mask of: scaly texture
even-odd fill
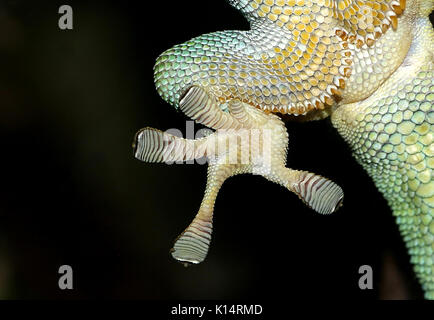
[[[355,157],[373,179],[378,189],[386,198],[395,216],[427,298],[434,299],[434,218],[433,147],[434,35],[428,16],[434,6],[434,0],[372,0],[229,0],[230,4],[241,11],[250,23],[250,31],[223,31],[200,36],[166,51],[157,60],[155,67],[155,83],[160,96],[190,118],[216,131],[205,138],[189,141],[147,127],[136,135],[135,157],[148,162],[189,160],[204,157],[209,159],[208,180],[203,202],[194,220],[176,241],[172,253],[177,260],[187,263],[199,263],[206,258],[211,238],[213,209],[216,196],[225,179],[236,174],[254,173],[280,184],[299,196],[310,207],[321,213],[332,213],[340,206],[343,196],[342,190],[334,183],[318,175],[285,167],[288,145],[288,137],[283,121],[273,113],[287,114],[306,120],[321,119],[331,115],[333,124],[353,149]]]
[[[412,44],[406,58],[396,71],[366,100],[341,106],[332,115],[332,123],[353,149],[356,158],[373,179],[378,189],[386,198],[394,214],[414,265],[414,269],[426,293],[426,298],[434,299],[434,183],[433,179],[434,159],[434,135],[433,131],[434,115],[433,107],[434,103],[434,32],[427,18],[422,16],[414,22],[410,37]]]
[[[200,36],[184,44],[178,45],[167,51],[158,58],[155,70],[155,80],[158,91],[163,98],[176,107],[182,94],[190,85],[199,85],[217,97],[222,103],[235,98],[260,108],[274,112],[296,114],[302,114],[315,109],[323,109],[325,104],[329,105],[333,104],[333,95],[339,95],[341,90],[345,85],[345,78],[350,76],[351,55],[350,44],[361,46],[365,41],[372,45],[391,24],[396,26],[396,12],[400,2],[393,1],[352,1],[348,0],[334,1],[329,0],[319,1],[302,0],[276,1],[272,0],[234,1],[229,2],[242,11],[251,22],[251,31],[223,31]]]

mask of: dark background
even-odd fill
[[[184,131],[186,118],[158,96],[153,83],[153,65],[158,55],[170,47],[204,33],[227,29],[247,29],[248,25],[241,15],[223,0],[207,1],[202,0],[145,2],[95,1],[68,1],[74,10],[74,31],[63,31],[58,28],[58,8],[65,2],[16,0],[0,3],[0,137],[1,144],[0,235],[0,299],[132,298],[137,299],[271,299],[286,300],[290,297],[320,299],[359,299],[422,298],[422,293],[412,271],[406,251],[388,206],[369,178],[351,156],[351,152],[327,120],[309,123],[286,123],[290,136],[289,167],[311,171],[333,179],[345,190],[344,206],[334,215],[322,216],[308,209],[292,193],[258,176],[239,176],[229,179],[222,188],[216,202],[213,240],[207,260],[199,265],[186,268],[172,259],[169,252],[175,238],[192,220],[202,198],[206,180],[206,165],[184,165],[145,164],[134,159],[131,145],[135,131],[147,125],[161,129],[178,128]],[[58,268],[65,263],[74,269],[74,290],[64,291],[58,289]],[[358,268],[366,263],[374,269],[374,289],[362,291],[358,286]]]

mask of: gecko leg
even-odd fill
[[[286,167],[288,141],[288,137],[285,126],[280,118],[272,114],[268,115],[261,111],[237,100],[234,100],[229,103],[229,109],[232,115],[246,128],[258,128],[258,134],[259,146],[256,142],[251,144],[252,158],[252,167],[249,173],[259,174],[271,181],[280,184],[295,194],[306,204],[314,210],[323,214],[328,214],[334,212],[341,206],[343,198],[343,191],[338,185],[328,179],[316,174],[305,171],[300,171],[292,169]],[[269,150],[268,154],[270,158],[264,164],[263,152],[267,149]],[[255,159],[260,159],[260,164],[255,163]]]
[[[192,92],[181,105],[192,107],[203,103],[207,104],[201,109],[196,106],[197,113],[191,113],[189,108],[182,109],[197,121],[215,128],[220,128],[216,132],[204,138],[193,140],[183,139],[152,128],[145,128],[137,133],[135,143],[135,157],[145,162],[165,162],[190,160],[206,156],[209,161],[207,184],[202,202],[194,219],[175,241],[171,254],[177,260],[185,264],[198,264],[206,258],[211,240],[214,204],[219,190],[226,179],[232,176],[245,173],[258,174],[273,182],[280,184],[295,194],[314,210],[323,214],[333,213],[340,205],[343,197],[342,189],[331,181],[318,175],[304,171],[298,171],[286,167],[288,136],[284,123],[278,116],[264,112],[238,100],[227,101],[229,112],[222,111],[217,104],[210,104],[210,98],[198,87],[193,87]],[[219,118],[212,118],[220,112]]]
[[[170,163],[197,159],[206,156],[207,138],[196,139],[194,140],[181,138],[154,128],[147,127],[138,131],[135,136],[133,144],[134,154],[137,159],[145,162],[154,163]]]
[[[268,174],[263,176],[267,179],[283,186],[298,196],[304,203],[317,212],[323,214],[329,214],[334,212],[342,205],[344,193],[340,187],[332,181],[319,175],[305,171],[300,171],[280,166]]]
[[[171,252],[172,255],[175,259],[188,265],[190,263],[197,264],[203,261],[207,255],[211,239],[214,206],[217,195],[224,181],[231,176],[243,172],[242,168],[238,165],[231,165],[226,163],[226,160],[221,161],[217,160],[210,163],[208,169],[208,176],[206,188],[204,196],[198,212],[192,222],[176,240]]]

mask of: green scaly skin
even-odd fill
[[[434,299],[434,183],[433,178],[434,158],[434,135],[432,127],[434,120],[433,106],[434,102],[434,31],[428,19],[429,10],[425,10],[415,21],[409,36],[413,38],[409,52],[400,66],[369,98],[361,102],[340,106],[332,113],[332,123],[354,151],[354,156],[372,178],[379,191],[384,195],[395,217],[411,258],[417,276],[423,287],[426,299]]]

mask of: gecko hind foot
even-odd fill
[[[135,149],[134,154],[137,159],[147,162],[180,162],[196,159],[204,156],[209,160],[207,183],[202,203],[194,219],[175,241],[171,253],[172,257],[185,265],[202,263],[207,256],[212,236],[212,225],[214,204],[220,188],[226,179],[235,175],[247,173],[260,175],[273,182],[278,183],[297,195],[304,203],[317,212],[328,215],[339,208],[343,199],[343,191],[337,184],[321,176],[308,172],[285,168],[287,158],[288,136],[286,128],[282,120],[277,116],[263,111],[236,99],[228,101],[229,112],[222,111],[217,103],[202,88],[193,86],[180,101],[181,109],[193,119],[218,130],[203,138],[192,140],[181,138],[153,128],[144,128],[136,134],[134,145]]]

